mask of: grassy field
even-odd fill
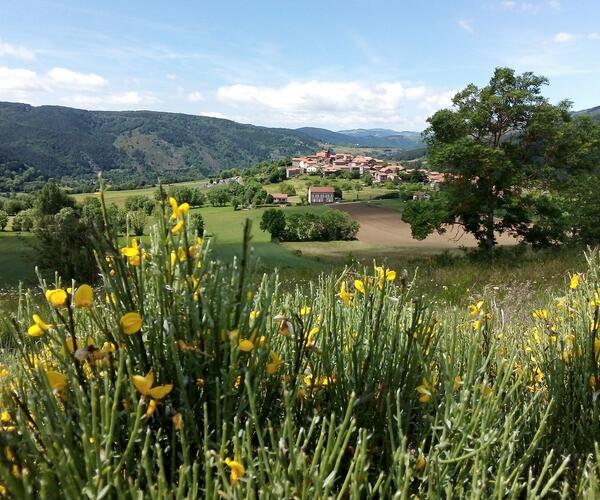
[[[113,203],[120,207],[124,207],[127,198],[134,196],[141,195],[151,197],[153,196],[158,187],[155,186],[151,187],[132,190],[112,191],[106,191],[105,196],[106,202],[109,204]],[[163,186],[167,188],[170,186],[189,186],[203,189],[206,188],[208,181],[204,180],[199,181],[194,181],[171,184]],[[87,197],[99,197],[98,191],[93,193],[86,193],[74,194],[73,196],[77,201],[81,201]]]

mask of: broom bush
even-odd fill
[[[189,206],[171,198],[146,245],[130,238],[125,245],[108,232],[95,238],[101,282],[95,289],[87,284],[40,281],[40,289],[21,292],[16,314],[1,319],[0,398],[0,496],[19,498],[299,498],[446,497],[499,498],[596,496],[599,492],[599,355],[600,259],[594,251],[588,255],[589,271],[569,278],[563,297],[547,299],[526,323],[511,324],[484,296],[465,311],[440,307],[414,294],[412,282],[381,265],[370,269],[349,268],[339,276],[325,275],[305,288],[282,282],[277,273],[257,277],[247,224],[242,258],[223,263],[189,225]]]

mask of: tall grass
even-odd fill
[[[121,251],[113,234],[97,238],[102,283],[88,307],[82,283],[42,282],[39,291],[22,293],[17,312],[2,318],[3,345],[0,373],[0,493],[18,498],[144,497],[157,498],[278,497],[319,498],[412,496],[493,498],[598,495],[598,398],[600,341],[598,331],[600,257],[589,254],[589,271],[573,279],[560,299],[549,298],[514,324],[484,296],[465,311],[440,310],[415,293],[416,284],[384,268],[347,270],[338,275],[324,275],[308,287],[296,288],[270,273],[257,278],[247,229],[241,258],[220,263],[206,242],[197,241],[185,228],[185,210],[175,205],[154,228],[149,245]],[[28,335],[35,313],[45,322],[39,336]],[[70,287],[63,304],[59,291],[45,299],[42,292]]]

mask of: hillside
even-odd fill
[[[76,187],[93,181],[100,170],[115,184],[139,185],[145,182],[155,182],[158,177],[166,181],[194,178],[231,167],[244,167],[262,161],[311,152],[319,147],[316,140],[294,130],[262,127],[237,123],[229,120],[193,115],[144,111],[119,112],[89,111],[57,106],[34,107],[26,104],[0,102],[0,191],[35,189],[51,178]]]
[[[310,127],[303,127],[296,130],[322,143],[337,145],[349,145],[363,147],[396,148],[407,150],[422,148],[424,145],[421,139],[421,134],[417,132],[399,132],[387,129],[361,129],[345,130],[336,132],[326,129]]]
[[[595,119],[600,120],[600,106],[595,107],[579,111],[574,114],[578,115],[586,115],[590,116]]]

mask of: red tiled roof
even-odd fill
[[[335,189],[332,187],[310,187],[310,191],[313,193],[335,193]]]
[[[287,199],[288,198],[288,194],[278,193],[274,193],[272,194],[273,198],[283,198]]]

